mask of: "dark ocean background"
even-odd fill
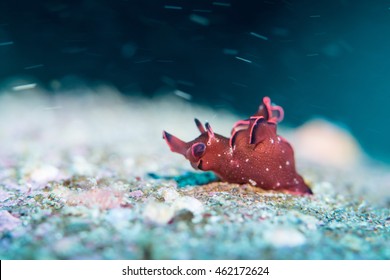
[[[13,85],[14,79],[37,83],[53,94],[60,90],[107,84],[115,86],[125,95],[142,95],[149,97],[178,90],[180,96],[191,97],[191,101],[211,107],[223,107],[246,116],[255,111],[263,96],[269,95],[274,102],[283,106],[286,112],[285,123],[296,127],[312,117],[323,117],[348,128],[370,154],[377,158],[390,162],[389,138],[390,98],[390,0],[384,0],[288,0],[243,1],[237,0],[142,0],[22,1],[0,0],[0,85],[3,90]]]

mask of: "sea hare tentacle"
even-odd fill
[[[166,141],[172,152],[174,152],[179,153],[184,155],[187,149],[188,145],[187,143],[172,135],[165,131],[163,131],[163,137]]]
[[[264,97],[256,113],[248,119],[237,121],[234,125],[229,139],[214,132],[209,123],[202,124],[197,118],[195,123],[201,135],[192,141],[185,142],[164,131],[163,137],[172,151],[181,154],[186,157],[194,168],[206,171],[213,171],[221,180],[232,183],[249,184],[267,190],[286,192],[293,194],[312,194],[311,190],[297,172],[295,166],[294,152],[290,144],[282,137],[277,134],[277,124],[284,119],[284,108],[271,103],[270,97]]]
[[[200,132],[202,133],[206,132],[206,131],[201,122],[196,118],[194,120],[197,127]]]

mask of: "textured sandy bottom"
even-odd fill
[[[343,168],[310,162],[298,152],[297,164],[300,172],[311,186],[316,195],[302,197],[265,192],[248,185],[241,186],[219,182],[210,182],[210,178],[195,172],[181,156],[171,153],[161,137],[162,128],[185,140],[190,140],[198,135],[193,121],[194,117],[210,122],[216,132],[227,135],[233,123],[239,118],[226,111],[201,108],[177,97],[168,97],[150,100],[133,98],[124,99],[108,88],[101,88],[97,92],[49,97],[32,90],[0,94],[0,259],[390,259],[390,175],[389,168],[365,158],[359,163]],[[279,132],[287,138],[297,139],[295,130],[283,129]],[[197,186],[200,182],[209,184]]]

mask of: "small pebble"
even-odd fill
[[[174,211],[173,208],[166,204],[152,201],[153,202],[150,202],[146,205],[143,213],[143,217],[147,220],[154,223],[162,225],[166,224],[172,219],[174,215]]]
[[[172,206],[173,206],[174,211],[178,211],[186,209],[187,210],[191,212],[195,215],[199,215],[199,214],[203,213],[204,209],[202,202],[197,199],[193,197],[188,196],[184,196],[175,200]]]
[[[278,226],[265,232],[264,234],[264,238],[267,242],[276,247],[293,247],[300,246],[306,243],[306,238],[302,233],[295,229],[294,228]]]
[[[131,197],[138,198],[143,196],[145,194],[140,190],[135,190],[137,191],[133,191],[129,193],[130,198]]]
[[[40,184],[43,184],[56,179],[58,177],[59,173],[59,172],[58,168],[55,167],[50,165],[46,165],[36,169],[31,173],[31,179],[36,182]]]
[[[165,202],[166,202],[170,203],[174,201],[178,198],[179,198],[180,194],[173,188],[169,187],[163,187],[158,190],[158,194],[159,194],[164,198]]]

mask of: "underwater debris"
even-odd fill
[[[254,32],[250,32],[250,36],[251,35],[257,38],[264,40],[268,40],[268,37],[265,36]]]
[[[180,6],[168,5],[164,5],[165,10],[166,9],[177,10],[181,10],[184,8]]]
[[[234,57],[237,59],[251,64],[252,62],[253,61],[237,56]]]
[[[172,180],[176,181],[178,187],[181,188],[188,186],[202,185],[210,183],[215,181],[218,179],[215,175],[214,173],[210,172],[199,173],[191,172],[185,172],[185,173],[175,176],[161,176],[157,174],[153,173],[148,173],[148,176],[154,179],[157,179]]]

